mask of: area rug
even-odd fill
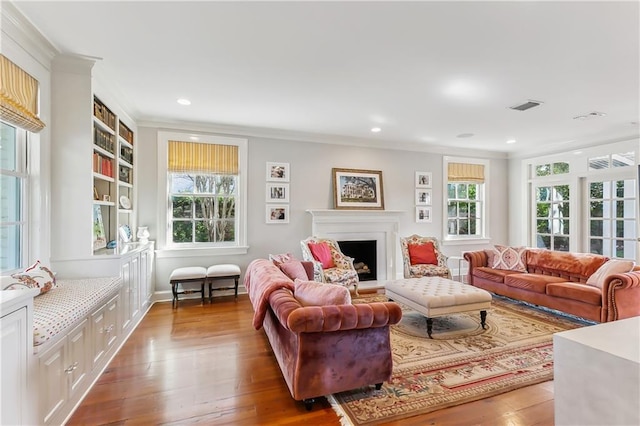
[[[481,329],[479,312],[463,313],[433,319],[433,340],[427,337],[425,317],[403,305],[403,317],[400,323],[391,327],[391,342],[394,366],[392,378],[377,391],[373,386],[327,396],[343,425],[371,425],[398,420],[481,399],[553,379],[553,366],[552,337],[554,333],[591,324],[577,319],[558,315],[507,299],[494,297],[491,309],[487,312],[487,330]],[[384,296],[374,295],[353,302],[385,300]]]

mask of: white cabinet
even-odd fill
[[[30,424],[36,422],[30,418],[35,408],[30,406],[29,387],[29,371],[32,360],[32,346],[33,338],[31,309],[32,311],[34,292],[12,291],[5,291],[0,297],[2,304],[0,322],[0,372],[1,382],[0,393],[1,397],[0,416],[0,424],[7,425]]]
[[[88,319],[84,320],[53,346],[39,356],[39,369],[40,383],[46,385],[40,388],[40,412],[42,417],[39,421],[46,424],[51,424],[58,414],[63,411],[68,399],[79,397],[86,388],[87,374],[90,370],[89,356],[91,347],[89,340],[90,325]]]
[[[121,326],[122,330],[126,332],[136,320],[140,311],[140,253],[135,253],[123,259],[122,268],[122,275],[123,285],[121,293],[122,297],[122,310],[123,316]]]
[[[153,272],[154,274],[154,242],[150,242],[148,247],[140,253],[140,310],[145,313],[152,303],[153,294],[155,290]]]
[[[92,366],[98,365],[102,360],[105,355],[115,343],[119,334],[119,328],[118,321],[120,294],[119,294],[110,299],[108,303],[96,311],[91,315],[93,348],[92,353]]]

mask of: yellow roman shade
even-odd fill
[[[458,181],[471,182],[484,183],[485,178],[484,175],[484,165],[480,164],[462,163],[448,163],[448,181]]]
[[[238,175],[238,147],[233,145],[228,145],[201,143],[178,141],[168,141],[168,171],[176,173],[208,173],[234,175]]]
[[[38,81],[0,53],[0,117],[5,121],[16,126],[32,132],[40,132],[46,125],[38,118],[38,95],[39,85]]]

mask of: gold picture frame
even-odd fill
[[[334,209],[340,209],[363,210],[384,210],[384,201],[382,171],[374,170],[349,169],[343,168],[333,168],[332,171],[334,187]]]

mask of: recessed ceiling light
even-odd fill
[[[200,139],[198,138],[200,137],[193,135],[189,137],[190,139],[195,141]]]
[[[578,155],[582,154],[582,151],[574,151],[574,155]]]
[[[455,136],[458,138],[469,138],[474,136],[474,134],[472,133],[462,133]]]
[[[381,132],[381,128],[379,127],[373,127],[371,130],[371,132],[376,133]]]
[[[512,144],[516,143],[516,140],[514,139],[509,139],[511,140],[507,140],[506,143],[508,144]]]
[[[185,98],[179,98],[177,101],[178,104],[186,106],[191,105],[191,101]]]

